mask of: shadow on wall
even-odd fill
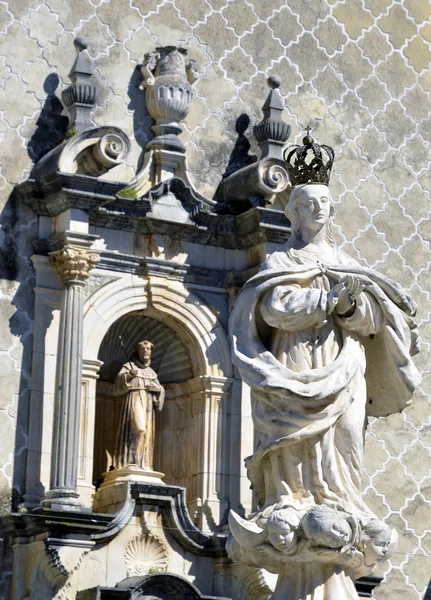
[[[235,130],[237,134],[237,139],[229,157],[227,165],[214,195],[213,199],[220,204],[220,209],[224,208],[224,201],[222,193],[222,181],[237,171],[257,161],[257,156],[249,153],[250,151],[251,145],[245,134],[250,124],[250,118],[245,112],[237,118],[235,125]]]
[[[31,242],[36,234],[36,219],[31,210],[23,206],[17,191],[13,190],[6,202],[0,216],[0,288],[2,297],[0,333],[0,350],[3,350],[0,365],[0,402],[2,425],[2,462],[7,464],[9,452],[13,451],[13,465],[12,488],[10,488],[2,472],[0,480],[0,516],[5,515],[18,508],[23,498],[23,489],[26,466],[29,422],[29,406],[31,365],[33,338],[34,276],[29,257],[32,253]],[[4,543],[0,543],[0,588],[7,599],[11,581],[12,553],[5,533],[0,527],[0,538],[5,537]],[[11,466],[5,468],[7,474],[11,474]],[[11,315],[10,306],[15,310]]]
[[[428,587],[423,598],[423,600],[431,600],[431,578],[430,581],[428,585]]]
[[[235,172],[257,161],[257,156],[249,154],[251,145],[245,134],[250,124],[250,118],[245,112],[236,119],[235,130],[238,136],[233,149],[230,155],[229,160],[224,173],[222,178],[226,178]]]
[[[47,94],[40,114],[36,124],[36,128],[28,144],[27,149],[28,155],[34,163],[38,162],[44,155],[64,141],[69,121],[68,117],[62,115],[63,107],[55,92],[59,85],[60,79],[56,73],[51,73],[46,78],[44,82],[44,90]]]
[[[141,86],[143,79],[141,71],[141,65],[137,65],[134,70],[131,76],[128,87],[128,94],[130,101],[127,108],[133,112],[133,129],[134,137],[141,150],[137,165],[137,172],[142,166],[147,144],[154,136],[151,130],[153,124],[153,120],[149,114],[146,103],[146,95],[144,90]]]
[[[1,405],[15,421],[16,428],[15,433],[12,504],[14,508],[20,500],[24,481],[27,445],[29,400],[33,332],[34,288],[34,275],[29,257],[32,253],[31,242],[37,233],[35,216],[30,209],[23,207],[18,192],[13,190],[0,216],[0,227],[3,235],[0,250],[0,271],[1,289],[4,295],[12,297],[12,305],[16,311],[9,318],[8,325],[11,336],[7,336],[7,330],[0,341],[0,347],[8,352],[2,359],[2,388],[0,392]],[[20,379],[17,408],[14,405],[14,394],[16,389],[15,378],[17,374],[16,363],[20,366]],[[14,343],[14,338],[19,338],[21,347]]]

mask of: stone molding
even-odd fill
[[[258,206],[251,208],[237,215],[215,213],[215,204],[202,196],[183,180],[185,176],[179,177],[175,176],[148,189],[138,202],[135,197],[123,197],[120,190],[147,189],[147,179],[141,181],[139,174],[127,188],[117,182],[107,181],[71,173],[58,173],[48,180],[37,180],[32,178],[20,185],[19,190],[26,204],[39,216],[54,217],[73,207],[88,212],[89,225],[93,227],[106,227],[110,229],[147,234],[157,234],[166,235],[182,241],[231,249],[247,249],[266,242],[284,243],[290,235],[290,223],[282,211]],[[155,215],[154,206],[168,194],[172,194],[184,208],[183,215],[187,215],[183,222],[163,219]],[[270,177],[277,181],[277,169],[273,159],[268,159],[264,162],[269,166]],[[38,252],[47,252],[42,239],[38,244]]]
[[[145,281],[140,277],[133,275],[127,279],[121,278],[102,287],[86,300],[84,307],[84,360],[96,360],[99,348],[104,336],[112,324],[120,317],[129,312],[136,311],[147,311],[149,316],[156,314],[164,319],[167,325],[177,332],[183,340],[191,349],[191,361],[195,368],[194,376],[206,375],[225,378],[233,376],[229,345],[226,332],[215,314],[205,302],[179,281],[173,281],[166,278],[149,276]]]
[[[66,246],[60,250],[49,253],[49,258],[50,262],[56,271],[59,277],[65,284],[73,282],[83,282],[88,279],[90,270],[96,266],[100,260],[99,254],[85,249],[71,246]]]
[[[138,577],[131,577],[122,581],[114,588],[99,587],[77,593],[77,600],[120,600],[143,599],[169,598],[171,600],[183,600],[185,597],[188,600],[231,600],[224,597],[202,595],[196,586],[188,581],[185,577],[172,573],[161,573]]]

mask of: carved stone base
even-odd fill
[[[74,489],[53,489],[46,492],[45,497],[40,503],[43,508],[47,508],[53,510],[60,510],[76,512],[91,512],[91,510],[82,506],[79,494]]]
[[[153,471],[143,469],[134,465],[129,465],[126,467],[106,472],[103,475],[104,480],[99,489],[104,489],[108,487],[119,485],[126,482],[148,483],[158,485],[165,485],[162,479],[164,477],[164,473]]]
[[[331,564],[326,564],[317,562],[309,563],[287,563],[281,568],[274,593],[271,597],[271,600],[360,600],[352,579],[345,572],[341,567]]]

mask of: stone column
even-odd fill
[[[43,505],[53,506],[58,505],[66,510],[80,505],[77,483],[80,423],[82,384],[83,306],[85,281],[89,276],[89,272],[99,261],[99,255],[85,248],[66,246],[60,250],[50,253],[50,261],[63,283],[57,361],[53,425],[50,490],[45,494]]]

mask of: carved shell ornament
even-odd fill
[[[167,549],[160,539],[150,533],[142,534],[132,539],[127,546],[125,550],[125,561],[127,569],[127,576],[137,576],[146,574],[150,570],[165,570],[168,564],[167,555]]]

